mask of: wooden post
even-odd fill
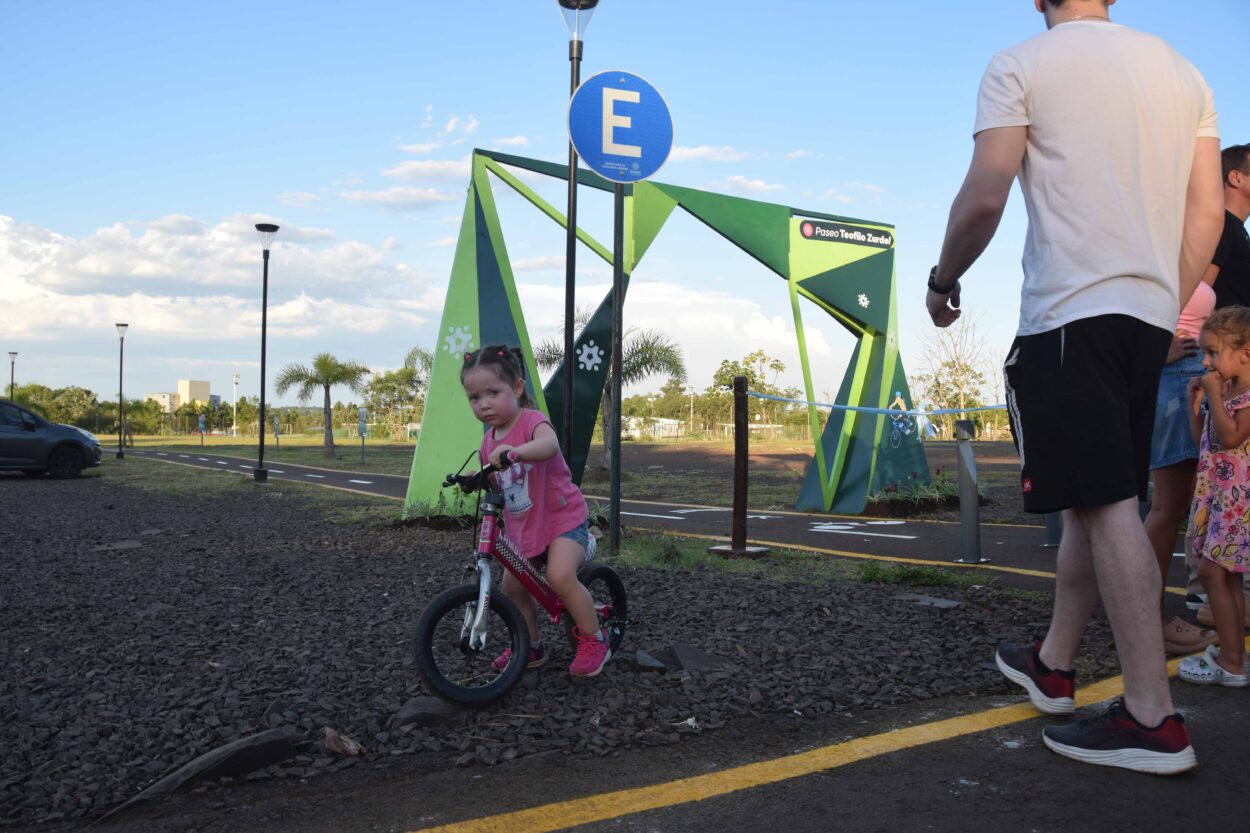
[[[748,462],[749,458],[749,413],[746,376],[736,376],[734,380],[734,427],[735,441],[734,490],[731,533],[731,543],[728,547],[721,545],[711,547],[708,551],[722,555],[737,556],[747,555],[756,556],[767,554],[769,547],[747,547]]]

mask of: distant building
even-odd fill
[[[196,380],[178,380],[177,385],[179,407],[184,404],[190,404],[211,403],[210,382]]]
[[[179,405],[179,398],[177,393],[166,392],[162,393],[149,393],[144,396],[144,401],[155,401],[160,405],[164,413],[171,413],[177,409]]]

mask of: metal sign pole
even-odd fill
[[[612,420],[609,429],[610,437],[605,437],[605,442],[610,443],[613,464],[610,475],[610,549],[613,554],[619,553],[620,535],[621,410],[621,393],[623,318],[624,228],[624,186],[618,183],[614,187],[614,241],[612,337],[613,341],[611,383]]]

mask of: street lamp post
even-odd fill
[[[260,223],[255,225],[263,250],[262,328],[260,378],[259,423],[259,446],[258,465],[254,472],[254,481],[261,483],[266,482],[268,473],[264,466],[265,420],[265,379],[266,357],[268,269],[270,250],[270,244],[279,229],[278,225],[267,223]]]
[[[560,440],[565,460],[571,460],[572,445],[574,358],[575,276],[577,232],[577,195],[576,191],[578,155],[570,139],[568,157],[567,211],[566,238],[566,286],[564,332],[564,357],[562,435]],[[599,0],[557,0],[570,34],[569,49],[570,71],[570,99],[580,83],[580,68],[582,57],[582,37]]]
[[[15,350],[8,353],[11,364],[11,375],[9,396],[10,400],[13,400],[15,395],[15,361],[18,354]]]
[[[239,373],[233,372],[233,406],[232,429],[232,436],[237,437],[237,394],[239,378]]]
[[[124,458],[123,444],[124,424],[123,372],[124,360],[124,336],[128,327],[127,323],[116,323],[116,327],[119,337],[119,407],[118,430],[118,448],[115,458],[120,459]]]

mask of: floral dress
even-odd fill
[[[1250,571],[1250,440],[1235,448],[1223,449],[1208,414],[1201,440],[1192,515],[1195,532],[1193,555],[1216,562],[1229,571],[1239,573]],[[1250,390],[1222,403],[1230,416],[1240,409],[1250,406]]]

